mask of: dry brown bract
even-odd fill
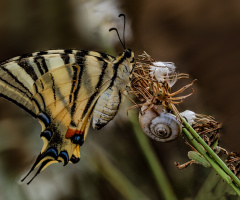
[[[226,160],[227,165],[232,172],[239,178],[240,170],[240,153],[235,152],[231,152],[230,154],[229,152],[228,158]]]
[[[220,138],[220,136],[219,132],[222,128],[222,124],[214,120],[214,118],[210,116],[208,116],[196,114],[197,118],[196,117],[195,122],[192,126],[195,131],[201,136],[208,145],[208,146],[212,147]]]

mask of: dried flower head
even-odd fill
[[[196,114],[195,124],[194,122],[192,125],[193,129],[201,136],[208,145],[214,149],[217,146],[216,143],[218,144],[220,137],[220,133],[219,133],[222,128],[222,124],[214,120],[215,119],[211,116],[209,116],[198,114]]]
[[[190,77],[186,74],[180,73],[179,75],[176,71],[176,66],[171,62],[164,62],[156,61],[149,56],[146,52],[142,52],[144,53],[138,57],[133,75],[133,78],[131,84],[132,94],[133,92],[136,96],[142,103],[134,106],[131,108],[144,106],[148,106],[148,108],[152,108],[155,105],[163,105],[167,109],[173,109],[175,113],[179,113],[176,108],[174,104],[180,104],[185,98],[189,97],[192,93],[184,96],[175,97],[185,91],[188,88],[193,85],[193,82],[183,87],[175,92],[171,92],[172,86],[176,83],[178,79],[186,78]]]
[[[240,171],[240,153],[234,152],[230,152],[232,153],[229,153],[228,157],[225,162],[227,163],[227,165],[232,172],[237,176],[239,177]]]
[[[181,113],[180,113],[188,122],[193,128],[203,139],[217,154],[221,151],[225,153],[225,155],[229,153],[223,148],[219,146],[220,133],[221,127],[222,129],[222,124],[216,121],[215,121],[213,117],[194,113],[195,112],[187,110]],[[194,163],[195,164],[200,164],[204,166],[205,167],[210,167],[210,165],[206,159],[192,146],[186,141],[186,145],[187,144],[191,147],[192,151],[189,151],[188,154],[190,161],[180,165],[178,162],[175,162],[176,167],[181,170],[182,169],[184,169]]]

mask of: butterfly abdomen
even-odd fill
[[[119,90],[115,87],[111,87],[107,89],[99,98],[94,109],[93,116],[93,123],[92,121],[93,128],[98,130],[105,126],[106,124],[114,118],[118,111],[121,101],[121,94]]]

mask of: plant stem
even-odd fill
[[[100,169],[101,169],[101,173],[104,178],[109,181],[110,184],[118,190],[121,195],[125,198],[123,199],[134,200],[138,199],[141,200],[148,200],[150,199],[141,192],[143,191],[138,190],[138,188],[133,185],[122,172],[115,167],[106,157],[102,156],[100,157],[102,166]]]
[[[210,191],[213,191],[215,186],[217,185],[220,180],[221,180],[219,176],[217,175],[215,170],[212,170],[212,171],[208,176],[204,183],[198,192],[199,193],[195,196],[195,200],[204,200],[208,198],[209,199],[213,199],[214,197],[214,196],[213,192]],[[224,184],[226,185],[225,182]]]
[[[110,162],[110,159],[106,156],[106,152],[99,146],[97,144],[93,144],[91,149],[92,149],[96,157],[97,158],[88,158],[88,161],[91,163],[90,166],[93,167],[93,170],[96,171],[112,185],[123,197],[123,199],[130,200],[137,200],[135,199],[142,200],[149,200],[149,198],[138,188],[132,183],[130,181],[114,164]],[[96,160],[98,160],[98,164],[96,164]]]
[[[186,135],[193,145],[197,150],[211,165],[220,176],[233,188],[236,193],[240,196],[240,191],[239,189],[240,185],[240,181],[218,156],[205,142],[197,133],[186,121],[182,116],[182,121],[185,127],[183,129],[183,133]],[[231,179],[232,177],[232,181]],[[233,182],[234,180],[234,184]]]
[[[149,164],[150,168],[151,168],[157,183],[160,191],[162,191],[162,194],[166,200],[177,200],[170,183],[167,178],[165,174],[164,170],[161,165],[151,146],[147,137],[143,132],[139,125],[138,120],[135,116],[137,115],[134,112],[129,118],[132,123],[135,135],[140,146]]]

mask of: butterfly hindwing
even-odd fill
[[[48,72],[43,75],[34,83],[33,96],[32,100],[37,110],[37,117],[42,125],[42,137],[44,142],[44,146],[36,162],[35,167],[37,167],[41,164],[48,165],[54,161],[58,161],[63,162],[65,166],[69,161],[73,163],[80,159],[79,148],[84,142],[90,122],[93,106],[98,98],[99,95],[109,87],[112,72],[113,74],[112,66],[103,60],[100,61],[99,59],[92,56],[85,56],[81,62],[62,66]],[[40,166],[43,170],[45,168]]]

